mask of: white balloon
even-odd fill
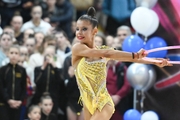
[[[152,34],[157,30],[159,23],[159,19],[157,15],[154,11],[149,9],[145,7],[139,7],[135,9],[132,13],[130,19],[132,25],[135,30],[139,33],[145,36],[146,37],[147,37]]]
[[[147,37],[152,34],[156,31],[159,25],[159,19],[157,14],[155,14],[157,13],[152,10],[150,10],[151,13],[153,17],[153,21],[149,27],[146,31],[145,30],[143,35]]]
[[[141,117],[141,120],[159,120],[159,118],[157,114],[155,112],[151,111],[147,111],[143,113]]]

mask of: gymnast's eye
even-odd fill
[[[87,30],[87,29],[86,27],[81,30],[85,31]]]

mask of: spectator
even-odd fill
[[[122,50],[122,45],[124,41],[126,38],[127,37],[131,35],[132,33],[130,27],[125,25],[123,25],[117,28],[117,36],[114,40],[114,44],[116,48],[117,46],[117,49]],[[131,63],[132,62],[126,62],[126,66],[128,67]]]
[[[29,107],[28,112],[28,117],[29,119],[27,120],[40,120],[41,118],[41,108],[37,105],[33,105]]]
[[[20,11],[17,9],[21,8],[21,4],[23,0],[17,0],[19,1],[13,0],[1,0],[0,3],[0,12],[2,19],[3,17],[1,25],[3,29],[5,26],[11,25],[10,24],[10,20],[11,22],[12,16],[13,16],[18,12]]]
[[[122,44],[120,40],[119,41],[118,37],[114,37],[114,38],[113,42],[112,47],[117,49],[118,50],[122,50]]]
[[[110,35],[107,35],[106,38],[106,45],[110,47],[114,47],[113,46],[114,37]]]
[[[3,30],[4,33],[8,33],[12,35],[13,39],[13,43],[15,43],[16,42],[15,33],[14,29],[10,26],[5,26]]]
[[[62,58],[63,62],[64,60],[70,53],[71,49],[71,45],[68,39],[67,34],[63,31],[59,31],[55,33],[55,35],[57,39],[57,55]]]
[[[117,27],[119,27],[121,25],[126,25],[130,26],[130,21],[129,19],[132,12],[136,7],[135,1],[133,0],[104,0],[103,5],[103,12],[106,14],[108,18],[107,19],[107,23],[106,30],[107,34],[114,35],[116,35],[116,31]]]
[[[36,42],[35,38],[34,37],[30,37],[25,41],[24,46],[26,46],[27,47],[29,56],[33,54],[35,50]]]
[[[34,71],[34,68],[40,66],[42,66],[44,61],[44,59],[45,49],[49,46],[56,46],[56,37],[53,35],[49,35],[44,38],[41,46],[38,50],[39,51],[35,53],[30,56],[28,64],[29,68],[33,70]],[[61,57],[57,57],[57,59],[56,63],[58,68],[61,68],[62,66],[62,62],[63,64]],[[34,80],[34,76],[31,81],[32,81],[33,88],[34,86],[35,88]],[[34,72],[32,73],[34,74]]]
[[[56,10],[56,5],[55,7],[56,1],[57,0],[46,0],[45,4],[46,2],[46,8],[43,9],[43,18],[45,21],[50,23],[50,18],[54,13]],[[54,25],[54,27],[55,27],[55,26]]]
[[[118,27],[117,30],[117,38],[119,39],[120,43],[121,44],[122,44],[126,37],[130,36],[132,34],[131,30],[129,26],[121,25],[123,26]]]
[[[23,34],[23,42],[22,40],[21,44],[22,46],[29,37],[31,34],[33,37],[34,33],[34,30],[29,28],[30,29],[26,29]]]
[[[0,37],[0,47],[1,45],[0,52],[0,68],[2,65],[2,61],[9,58],[7,58],[8,52],[8,51],[10,47],[13,43],[13,38],[11,34],[7,33],[3,33]]]
[[[23,20],[22,16],[16,15],[15,17],[14,15],[11,21],[11,25],[14,30],[15,33],[14,34],[16,39],[19,45],[20,40],[21,42],[23,38],[23,34],[20,30],[22,26],[23,22]]]
[[[56,37],[53,35],[50,35],[46,36],[43,40],[41,47],[39,48],[37,53],[32,54],[29,59],[29,66],[33,68],[33,69],[38,66],[42,66],[44,61],[44,55],[43,55],[45,51],[43,51],[47,48],[45,47],[52,46],[56,46]],[[59,66],[58,64],[59,68],[60,68],[62,64],[61,60],[59,58],[58,56],[58,58]]]
[[[0,110],[0,119],[3,120],[19,120],[20,118],[20,111],[21,105],[26,95],[26,73],[25,69],[17,64],[19,59],[20,51],[19,53],[19,48],[16,46],[11,46],[9,49],[8,56],[10,60],[10,63],[0,68],[0,95],[1,93],[0,102],[1,103]]]
[[[27,63],[29,60],[29,55],[28,50],[26,46],[20,46],[20,56],[24,57],[24,59]]]
[[[24,22],[26,22],[30,20],[31,18],[31,14],[30,16],[31,10],[31,9],[33,6],[34,5],[33,2],[37,0],[22,0],[21,6],[20,13],[23,18]]]
[[[22,52],[21,50],[25,49],[23,45],[20,49],[20,55],[18,63],[18,65],[24,67],[26,70],[27,74],[26,81],[27,79],[27,83],[26,90],[27,88],[26,92],[27,90],[26,95],[26,97],[24,101],[22,102],[21,111],[21,116],[20,120],[24,120],[25,114],[27,112],[25,112],[27,108],[28,104],[29,106],[29,101],[32,95],[33,91],[30,78],[31,76],[29,74],[29,70],[27,66],[27,62],[25,57],[26,56],[22,55],[21,51]]]
[[[130,102],[129,96],[130,88],[131,88],[130,85],[127,80],[126,75],[126,69],[127,69],[124,63],[119,62],[114,60],[109,60],[107,64],[107,89],[112,98],[113,101],[115,105],[115,111],[110,120],[123,120],[123,116],[124,112],[132,107],[130,103],[133,103],[132,98]]]
[[[38,50],[41,46],[44,38],[46,36],[41,32],[37,32],[37,34],[36,32],[34,36],[36,40],[36,52],[38,52]]]
[[[65,93],[64,89],[65,89],[64,85],[64,81],[62,79],[61,74],[61,69],[59,69],[59,65],[58,58],[56,58],[55,51],[55,47],[51,46],[49,46],[45,49],[44,53],[43,58],[43,64],[40,66],[36,67],[34,71],[35,75],[34,81],[36,85],[35,93],[33,98],[32,100],[32,104],[38,104],[42,95],[48,93],[52,98],[54,104],[53,111],[54,114],[57,115],[58,107],[60,106],[61,109],[65,112],[64,104],[65,105],[66,105],[65,100]],[[60,100],[60,104],[59,102]]]
[[[42,10],[41,6],[36,5],[38,6],[33,6],[31,12],[32,19],[29,21],[23,24],[22,29],[21,27],[21,32],[23,32],[27,29],[31,28],[32,29],[36,32],[43,32],[44,34],[48,34],[47,33],[51,27],[51,26],[50,24],[46,22],[41,19],[42,15]]]
[[[48,95],[45,95],[41,97],[40,103],[41,111],[42,109],[41,116],[41,120],[57,120],[57,116],[56,115],[52,113],[52,109],[54,105],[53,102],[52,98]]]
[[[101,33],[97,33],[94,39],[95,45],[98,46],[106,45],[106,44],[105,41],[106,43],[104,35]]]
[[[29,57],[28,48],[25,46],[20,46],[20,58],[19,62],[21,62],[21,64],[26,70],[28,78],[30,81],[28,82],[31,86],[33,88],[34,87],[34,83],[33,78],[34,80],[34,73],[33,75],[34,72],[32,68],[30,67],[29,66]]]
[[[67,0],[57,0],[56,6],[55,6],[56,8],[52,15],[51,15],[50,19],[50,23],[54,23],[58,24],[57,28],[55,29],[60,30],[61,30],[65,31],[66,35],[67,33],[68,39],[72,40],[73,35],[71,30],[71,26],[73,14],[73,7],[71,3]]]
[[[71,26],[71,30],[73,34],[73,39],[75,37],[76,27],[76,21],[72,21]]]

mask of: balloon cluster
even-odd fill
[[[137,35],[130,35],[132,36],[128,36],[124,41],[122,45],[122,49],[123,51],[132,52],[137,52],[142,48],[144,48],[146,50],[154,49],[155,48],[166,47],[167,45],[166,41],[163,38],[159,37],[153,37],[151,38],[145,43],[142,38],[141,38]],[[167,53],[167,50],[161,50],[163,51],[152,52],[154,53],[149,53],[147,57],[154,57],[161,58],[166,57]]]
[[[157,114],[158,113],[156,113],[153,111],[148,111],[144,112],[141,116],[141,113],[135,109],[129,109],[131,110],[127,110],[124,115],[123,117],[124,119],[122,120],[159,120],[159,118]]]
[[[123,43],[122,46],[122,50],[125,51],[132,52],[136,52],[143,48],[147,50],[148,50],[161,47],[166,47],[167,45],[167,44],[163,38],[158,37],[154,37],[150,38],[147,42],[147,37],[148,37],[154,33],[157,29],[159,25],[159,19],[157,13],[150,9],[148,9],[154,6],[157,1],[158,0],[141,0],[141,7],[138,7],[132,12],[130,20],[133,28],[134,28],[136,32],[144,36],[145,38],[144,40],[140,37],[137,35],[132,35],[126,38]],[[167,52],[167,50],[164,50],[162,51],[155,52],[148,54],[147,58],[148,57],[158,57],[162,58],[166,56]],[[145,5],[146,4],[148,5]]]
[[[157,15],[153,10],[149,9],[150,8],[151,8],[156,4],[157,0],[137,0],[135,1],[139,1],[141,7],[138,7],[132,12],[131,17],[131,23],[136,32],[144,36],[146,40],[144,40],[137,35],[132,35],[126,38],[123,43],[122,46],[122,50],[125,51],[132,52],[136,52],[143,48],[147,50],[148,50],[161,47],[166,47],[167,45],[164,39],[159,37],[154,37],[146,41],[147,39],[146,38],[153,34],[157,29],[159,24],[159,19]],[[132,87],[137,90],[141,90],[142,92],[146,91],[152,87],[156,79],[156,73],[152,66],[150,65],[141,64],[137,63],[133,63],[128,67],[127,74],[127,78]],[[153,111],[147,111],[142,114],[138,111],[135,109],[130,109],[125,112],[124,116],[124,120],[159,120],[159,118],[157,114]],[[165,57],[167,53],[167,49],[162,51],[154,52],[148,54],[148,57]]]

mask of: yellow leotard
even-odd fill
[[[77,80],[78,86],[81,94],[80,99],[82,100],[83,106],[84,104],[92,115],[96,110],[97,110],[101,111],[102,109],[107,103],[113,106],[114,108],[114,104],[107,90],[106,85],[106,64],[107,60],[105,59],[103,59],[91,62],[88,62],[85,57],[83,57],[78,64],[76,70],[75,69],[75,73]]]

